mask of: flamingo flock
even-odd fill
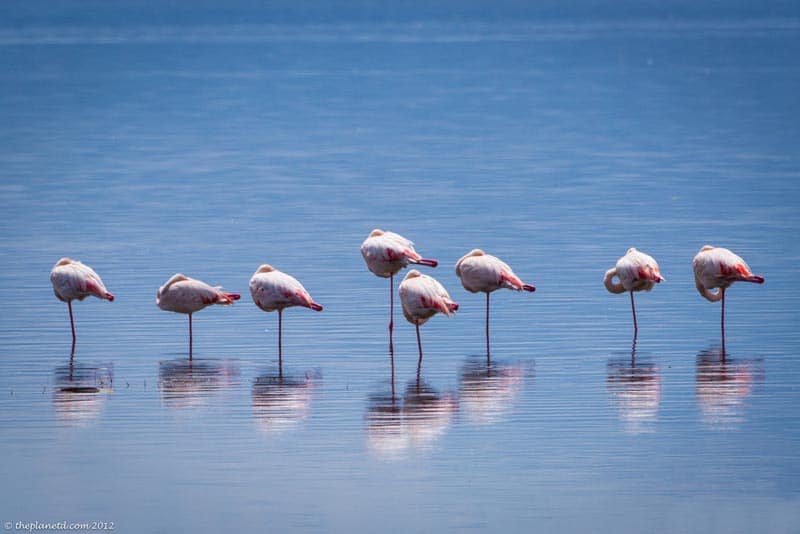
[[[725,292],[736,281],[763,284],[764,277],[754,274],[742,258],[727,249],[705,245],[692,260],[696,286],[700,294],[711,302],[721,301],[722,354],[725,350]],[[393,358],[393,341],[394,275],[408,265],[437,267],[438,261],[424,258],[415,251],[413,242],[398,234],[377,229],[371,232],[361,246],[361,252],[368,269],[377,276],[390,279],[389,348]],[[252,276],[248,285],[254,304],[264,312],[278,311],[278,353],[279,369],[282,361],[282,311],[290,307],[302,307],[321,312],[324,307],[315,301],[299,281],[267,264],[262,264]],[[472,293],[486,293],[486,356],[490,358],[489,315],[490,293],[502,288],[518,291],[535,292],[535,287],[522,281],[505,262],[479,249],[474,249],[457,261],[455,271],[465,289]],[[438,312],[450,318],[460,308],[440,282],[416,269],[411,269],[398,287],[404,317],[416,328],[420,366],[423,358],[420,327]],[[181,274],[175,274],[157,291],[156,304],[162,310],[187,314],[189,321],[189,358],[192,358],[192,314],[211,305],[230,305],[241,298],[239,293],[231,293]],[[648,291],[665,280],[654,258],[631,247],[604,276],[604,284],[609,292],[617,294],[628,292],[630,296],[635,342],[639,333],[633,292]],[[68,305],[72,337],[72,352],[75,352],[76,338],[72,301],[92,296],[113,302],[114,297],[94,270],[81,262],[63,257],[52,268],[50,278],[56,297]]]

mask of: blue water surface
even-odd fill
[[[113,3],[8,2],[0,10],[0,179],[3,313],[0,339],[0,521],[112,522],[119,532],[320,531],[796,532],[800,530],[800,295],[795,285],[800,252],[800,13],[792,3],[709,5],[686,3],[477,3],[175,4],[157,8],[133,1]],[[454,318],[435,317],[421,328],[425,358],[419,370],[415,330],[395,309],[394,360],[388,353],[389,283],[368,273],[358,248],[373,227],[396,231],[414,240],[418,251],[441,262],[433,274],[462,306]],[[704,244],[729,247],[767,279],[764,285],[737,284],[728,291],[726,355],[721,352],[718,305],[702,300],[694,286],[690,260]],[[477,246],[506,260],[537,292],[492,294],[491,362],[484,353],[484,297],[464,291],[453,270],[458,258]],[[194,316],[194,359],[188,362],[187,317],[157,309],[155,291],[176,271],[244,294],[234,306],[209,308]],[[292,309],[283,314],[283,368],[277,363],[277,317],[254,307],[247,281],[262,262],[297,277],[325,310]],[[55,262],[66,255],[93,266],[117,298],[113,303],[90,299],[74,304],[78,341],[72,358],[67,307],[55,299],[47,275]],[[634,350],[628,295],[608,294],[601,277],[631,245],[656,257],[667,282],[636,296],[640,333]]]

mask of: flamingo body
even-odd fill
[[[220,287],[213,287],[201,281],[190,278],[177,272],[165,284],[158,289],[156,303],[160,309],[173,312],[187,314],[189,319],[189,358],[192,359],[192,314],[210,305],[216,304],[223,305],[229,305],[240,298],[240,294],[224,292]]]
[[[712,302],[721,301],[721,316],[720,320],[721,328],[722,354],[724,359],[725,351],[725,297],[726,289],[736,281],[743,281],[760,284],[764,282],[764,278],[759,275],[754,275],[743,259],[729,250],[724,248],[704,245],[693,260],[693,265],[696,287],[701,296]]]
[[[271,265],[264,264],[254,273],[250,280],[249,286],[254,303],[265,312],[279,311],[288,307],[299,306],[321,311],[323,307],[314,301],[300,282],[293,277],[275,269]]]
[[[479,249],[474,249],[458,261],[456,265],[456,273],[465,289],[473,293],[482,292],[489,293],[501,288],[505,288],[519,291],[523,290],[530,291],[535,291],[535,287],[524,283],[513,271],[510,266],[495,256],[490,255]]]
[[[323,307],[315,302],[299,281],[267,264],[262,264],[250,279],[249,286],[254,303],[262,310],[267,312],[278,311],[278,340],[279,376],[282,376],[282,313],[285,308],[297,306],[305,307],[317,311],[322,311]]]
[[[693,259],[693,268],[697,290],[706,299],[713,302],[721,300],[724,294],[724,290],[737,281],[743,281],[760,284],[764,282],[764,277],[753,274],[750,268],[742,258],[725,248],[705,245]],[[713,293],[711,289],[719,289]]]
[[[415,251],[413,242],[396,233],[375,229],[369,235],[361,246],[361,252],[369,270],[377,276],[385,278],[391,277],[409,264],[420,264],[435,267],[439,264],[436,260],[426,259]]]
[[[450,317],[458,310],[458,304],[451,299],[449,294],[441,284],[432,277],[424,275],[415,269],[411,269],[408,273],[399,287],[399,292],[404,315],[408,321],[415,325],[419,353],[418,368],[418,381],[421,369],[422,357],[423,357],[419,327],[438,312]]]
[[[89,296],[94,296],[98,298],[110,301],[114,301],[114,295],[107,290],[99,275],[90,267],[78,261],[67,258],[61,258],[53,267],[50,274],[50,278],[54,293],[57,298],[68,305],[72,338],[72,345],[71,354],[75,352],[76,339],[75,324],[72,309],[72,300],[82,300]]]
[[[223,305],[229,305],[240,298],[240,294],[223,292],[221,287],[213,287],[204,282],[190,278],[179,273],[174,275],[162,286],[157,291],[157,304],[160,309],[190,315],[210,305],[216,304]]]
[[[609,292],[617,294],[628,291],[630,295],[634,329],[634,344],[638,334],[638,328],[633,293],[639,291],[650,291],[656,284],[666,280],[661,276],[658,264],[654,258],[631,247],[625,255],[618,260],[614,268],[607,271],[604,278],[604,284]],[[615,283],[614,278],[618,279]]]
[[[458,304],[452,300],[445,288],[434,278],[423,274],[414,269],[408,273],[399,287],[399,292],[404,315],[409,322],[418,326],[423,324],[438,312],[450,317],[458,310]]]
[[[486,341],[487,359],[490,354],[489,327],[489,309],[490,293],[502,288],[506,288],[518,291],[524,290],[531,292],[535,291],[535,287],[529,284],[525,284],[513,271],[510,266],[495,256],[490,255],[479,249],[475,249],[461,258],[456,264],[456,273],[465,289],[473,293],[482,292],[486,293]]]
[[[94,296],[101,299],[113,301],[115,297],[106,288],[98,274],[90,267],[78,261],[67,258],[62,258],[53,267],[50,274],[50,278],[56,297],[60,300],[68,303],[74,300],[82,300],[89,296]]]
[[[650,291],[656,284],[666,280],[661,276],[658,264],[654,258],[631,247],[625,255],[618,260],[615,267],[607,271],[603,282],[610,293],[622,293],[628,291]],[[618,282],[613,281],[614,276],[618,278]]]

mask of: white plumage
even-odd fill
[[[414,269],[408,273],[399,287],[399,291],[404,315],[411,324],[421,325],[437,313],[442,313],[448,317],[453,315],[458,309],[458,304],[452,300],[448,292],[437,280]]]
[[[82,300],[89,296],[94,296],[98,298],[110,301],[114,301],[114,295],[108,291],[98,274],[90,267],[78,261],[67,258],[61,258],[53,267],[50,274],[50,279],[56,298],[68,304],[72,338],[72,354],[75,350],[76,337],[72,306],[72,300]]]
[[[396,233],[375,229],[369,235],[361,246],[361,253],[370,271],[377,276],[386,278],[394,275],[409,264],[419,264],[436,267],[438,263],[434,260],[424,258],[415,251],[413,242]]]
[[[661,276],[658,264],[654,258],[631,247],[625,255],[618,260],[614,268],[610,269],[605,273],[604,284],[608,291],[615,294],[626,292],[630,293],[631,306],[633,318],[634,332],[634,343],[638,334],[638,327],[633,293],[637,291],[650,291],[656,284],[666,280]],[[615,283],[614,278],[618,279]]]
[[[282,313],[285,308],[297,306],[305,307],[317,311],[322,311],[323,307],[315,302],[300,282],[291,276],[282,272],[267,264],[262,264],[250,279],[249,287],[254,302],[261,310],[269,312],[278,311],[278,339],[279,375],[282,375]]]
[[[241,297],[236,293],[229,293],[222,291],[221,287],[214,287],[202,281],[190,278],[177,272],[165,284],[158,289],[156,303],[160,309],[173,312],[187,314],[189,319],[189,358],[192,358],[193,341],[192,326],[192,314],[212,304],[229,305]]]

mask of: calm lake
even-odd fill
[[[132,2],[83,4],[7,3],[0,10],[0,231],[3,259],[0,288],[7,298],[0,329],[0,518],[14,532],[20,522],[112,523],[118,532],[352,531],[637,532],[799,532],[800,523],[800,294],[796,286],[800,246],[800,12],[776,1],[774,10],[638,10],[632,13],[567,10],[506,6],[488,14],[471,4],[385,6],[335,4],[307,12],[290,4],[151,8]],[[436,316],[421,328],[425,357],[418,370],[416,335],[396,304],[393,367],[388,350],[389,282],[368,272],[358,247],[374,227],[402,233],[441,265],[423,271],[437,278],[461,306],[454,318]],[[719,305],[703,300],[694,287],[691,259],[704,244],[728,247],[743,257],[766,284],[736,284],[727,292],[726,355],[721,354]],[[454,271],[455,262],[474,247],[499,256],[538,289],[533,294],[502,291],[492,294],[492,359],[487,364],[484,341],[484,296],[464,291]],[[277,316],[255,308],[247,281],[261,263],[269,263],[299,279],[325,310],[290,309],[283,315],[283,368],[277,369]],[[156,308],[156,290],[176,271],[243,294],[234,306],[209,308],[194,315],[194,359],[188,362],[188,318]],[[117,298],[113,303],[90,299],[74,303],[78,348],[71,358],[68,307],[54,298],[48,271],[64,255],[91,264]],[[636,297],[640,336],[633,348],[629,297],[607,293],[602,276],[632,245],[657,258],[666,282]]]

